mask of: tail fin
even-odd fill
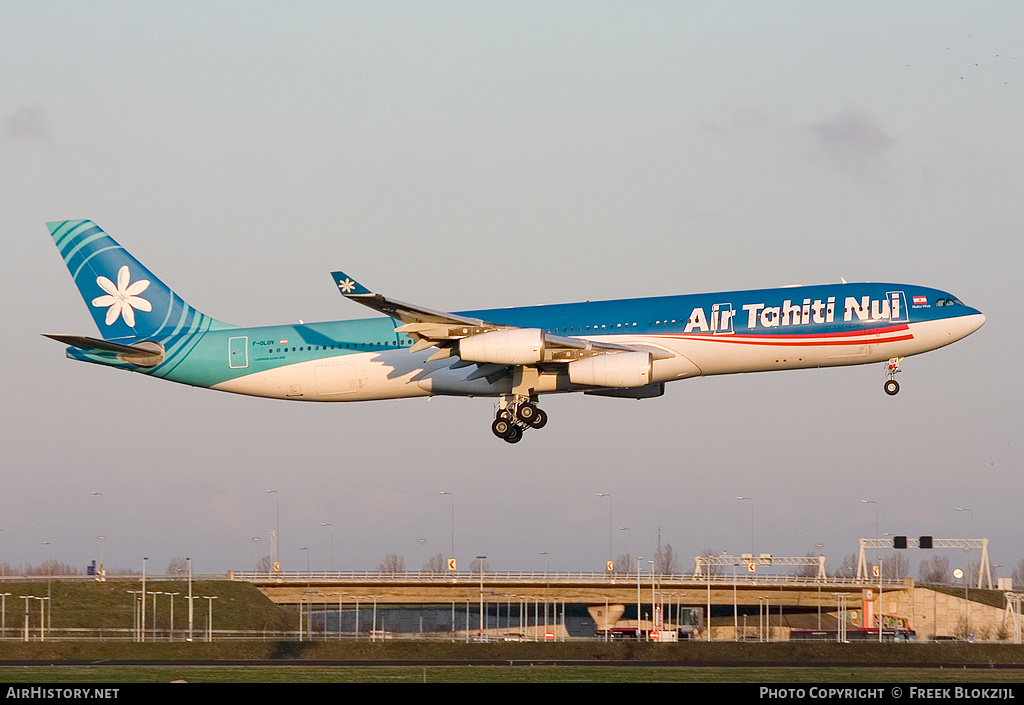
[[[93,222],[88,219],[46,223],[48,228],[104,340],[132,341],[149,340],[163,340],[182,334],[201,330],[222,329],[235,327],[210,318],[191,307]]]

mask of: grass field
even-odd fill
[[[713,667],[532,666],[160,666],[44,666],[0,667],[0,684],[51,683],[55,684],[118,683],[168,683],[179,679],[194,683],[571,683],[988,683],[1020,683],[1024,674],[1019,670],[946,668],[756,667]]]

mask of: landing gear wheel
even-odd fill
[[[496,419],[508,421],[512,421],[513,417],[511,411],[508,409],[500,409],[496,414]]]
[[[896,395],[899,391],[900,387],[898,383],[894,380],[887,380],[884,386],[885,393],[891,396]]]
[[[520,437],[522,432],[508,420],[497,418],[492,425],[492,432],[499,438],[505,439],[507,440],[512,432],[519,432]]]
[[[521,440],[523,436],[523,432],[521,428],[517,426],[510,426],[509,432],[504,438],[505,441],[511,444],[517,443]]]
[[[540,411],[536,406],[531,403],[524,403],[519,405],[516,414],[519,420],[527,424],[532,424],[534,419]]]
[[[535,417],[529,422],[531,427],[535,429],[540,429],[544,427],[548,420],[548,415],[541,409],[537,408],[535,411]]]

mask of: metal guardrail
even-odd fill
[[[313,582],[417,583],[424,584],[479,583],[482,575],[466,571],[438,573],[417,572],[387,573],[376,571],[327,571],[266,573],[262,572],[231,571],[226,574],[192,574],[192,581],[216,581],[231,580],[240,582],[294,584]],[[830,577],[825,579],[782,574],[776,575],[762,573],[757,575],[741,574],[734,575],[716,574],[695,575],[685,574],[655,574],[652,579],[660,585],[695,586],[718,585],[754,585],[761,586],[778,585],[836,587],[880,587],[889,589],[905,587],[905,579],[867,579]],[[485,583],[497,581],[562,584],[584,582],[592,584],[619,585],[637,584],[637,574],[623,573],[554,571],[487,571],[482,576]],[[49,580],[67,582],[95,582],[96,576],[72,575],[0,576],[0,583],[37,583]],[[146,575],[147,582],[186,581],[187,575]],[[105,582],[140,582],[142,575],[106,575]],[[650,585],[652,581],[651,573],[640,573],[640,585]]]
[[[637,574],[615,574],[584,572],[508,572],[488,571],[482,574],[465,572],[439,573],[315,572],[281,572],[268,574],[260,572],[233,572],[228,575],[230,580],[267,584],[298,585],[304,583],[410,583],[439,585],[457,583],[466,584],[504,582],[517,583],[548,583],[552,585],[581,583],[612,585],[636,585]],[[906,587],[905,579],[818,578],[788,575],[692,575],[668,574],[662,575],[640,574],[640,585],[650,585],[652,580],[662,586],[696,587],[733,585],[742,586],[766,586],[785,585],[797,587],[847,588],[880,587],[891,589]]]
[[[50,581],[59,582],[98,582],[97,576],[83,575],[79,574],[71,575],[42,575],[15,576],[9,575],[0,577],[0,584],[7,583],[37,583]],[[104,578],[104,582],[123,582],[130,581],[139,582],[142,578],[142,574],[114,575],[107,574]],[[189,576],[185,575],[152,575],[146,574],[146,581],[173,581],[180,582],[188,580]],[[192,581],[198,581],[210,580],[221,581],[227,579],[226,573],[217,574],[192,574]]]

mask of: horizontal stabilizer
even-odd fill
[[[83,349],[89,349],[131,355],[152,355],[153,351],[134,345],[123,344],[85,336],[42,334],[46,337],[71,346]]]
[[[146,341],[136,344],[125,344],[84,336],[42,334],[46,337],[87,352],[102,353],[114,353],[123,361],[145,367],[154,366],[163,360],[164,349],[161,344],[150,341]]]

